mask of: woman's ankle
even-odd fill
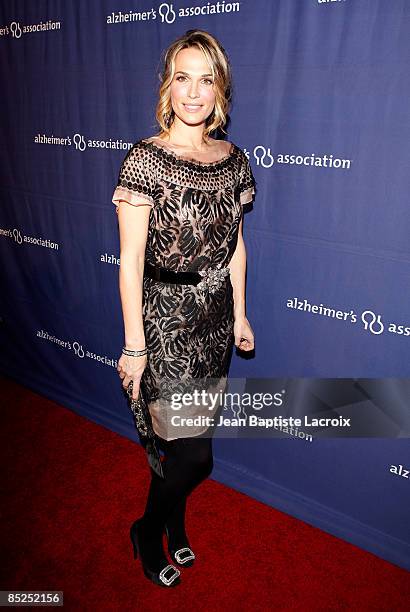
[[[155,528],[148,522],[144,522],[142,518],[137,527],[137,531],[140,545],[140,553],[145,565],[152,571],[157,572],[161,570],[168,563],[163,546],[162,535],[162,526]]]

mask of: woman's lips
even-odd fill
[[[188,105],[184,104],[183,107],[184,105],[185,110],[187,110],[187,112],[198,112],[202,107],[202,105]]]

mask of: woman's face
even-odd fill
[[[214,85],[211,70],[203,54],[199,49],[193,47],[180,50],[176,56],[175,65],[175,73],[170,87],[172,107],[177,117],[186,124],[195,125],[205,122],[206,118],[210,115],[214,107],[215,101]]]

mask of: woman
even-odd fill
[[[122,164],[113,198],[118,216],[120,236],[120,287],[125,333],[125,345],[117,368],[125,390],[132,381],[132,398],[137,399],[140,385],[144,390],[158,443],[164,454],[164,479],[151,470],[151,482],[144,515],[132,524],[131,535],[135,556],[139,553],[145,575],[156,584],[171,587],[180,583],[180,571],[168,561],[163,546],[163,534],[165,530],[170,557],[180,568],[192,565],[195,558],[185,530],[186,498],[213,470],[212,441],[209,425],[180,427],[172,425],[171,388],[192,389],[196,382],[218,384],[226,379],[229,358],[234,344],[243,351],[254,349],[254,335],[245,313],[245,284],[246,254],[242,233],[243,205],[253,200],[255,181],[246,155],[236,145],[208,136],[225,126],[231,91],[230,66],[224,50],[214,37],[202,30],[190,30],[170,45],[165,54],[156,118],[162,130],[156,135],[138,141],[128,152]],[[189,403],[184,412],[189,415],[194,406]]]

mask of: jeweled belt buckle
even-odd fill
[[[216,268],[209,268],[206,270],[199,270],[198,273],[204,278],[201,282],[196,285],[202,292],[207,290],[211,293],[215,293],[222,285],[225,278],[230,272],[229,268],[226,267],[222,268],[220,263]]]
[[[180,574],[180,571],[172,565],[168,565],[164,568],[163,568],[159,574],[159,577],[162,582],[167,585],[171,584]],[[165,574],[169,569],[173,569],[173,573],[168,579],[165,575]]]

